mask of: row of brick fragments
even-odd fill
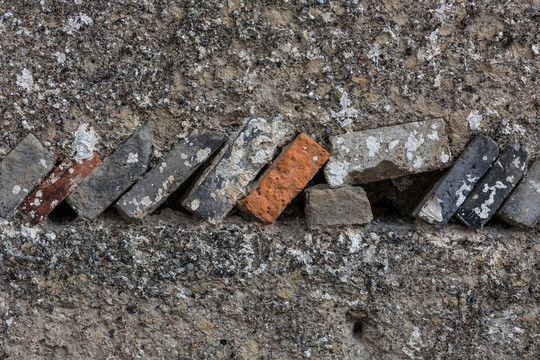
[[[55,157],[30,133],[0,163],[0,217],[9,218],[20,207],[37,223],[44,219],[61,201],[66,200],[79,216],[93,220],[112,204],[127,219],[141,219],[156,209],[200,168],[205,167],[181,201],[182,206],[212,224],[219,224],[235,205],[264,223],[273,223],[296,195],[301,192],[326,162],[324,172],[327,183],[305,189],[305,210],[308,227],[313,229],[368,224],[373,218],[369,201],[364,190],[357,185],[450,167],[414,210],[412,215],[434,225],[445,225],[454,215],[469,227],[480,228],[495,214],[511,225],[527,228],[535,226],[540,219],[540,159],[535,160],[527,173],[528,152],[515,143],[499,154],[499,146],[486,136],[477,134],[453,163],[443,120],[433,120],[390,126],[330,137],[331,149],[329,153],[304,133],[294,137],[294,128],[277,114],[268,120],[258,117],[247,119],[242,129],[230,140],[223,134],[211,131],[195,131],[182,140],[158,163],[148,171],[153,144],[151,122],[142,126],[101,161],[95,153],[83,159],[65,161],[55,168]]]

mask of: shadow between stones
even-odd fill
[[[78,216],[77,214],[65,200],[64,200],[54,209],[49,213],[48,218],[51,222],[61,224],[75,221]]]

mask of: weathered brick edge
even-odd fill
[[[276,153],[292,136],[294,132],[292,124],[285,122],[282,116],[278,114],[267,120],[259,117],[249,118],[232,142],[226,146],[204,173],[194,184],[181,204],[185,208],[213,225],[219,224],[241,198],[245,196],[249,185],[268,162],[272,160]]]
[[[269,224],[275,221],[290,202],[308,183],[328,159],[329,153],[317,143],[304,134],[299,134],[292,143],[287,146],[257,183],[254,190],[238,204],[240,209],[252,215],[261,222]]]
[[[22,210],[30,215],[35,223],[39,223],[61,202],[74,190],[76,186],[82,182],[86,176],[92,172],[101,161],[95,152],[91,160],[71,161],[65,161],[57,167],[49,177],[23,202]]]
[[[29,193],[48,175],[55,165],[55,158],[53,154],[44,148],[37,138],[33,134],[29,134],[0,162],[0,217],[7,219],[12,216],[18,207],[24,200]]]
[[[201,166],[212,156],[227,139],[225,134],[209,131],[200,132],[195,131],[175,146],[173,150],[169,153],[134,185],[131,189],[120,198],[114,205],[121,215],[131,220],[141,219],[156,209],[175,191]]]
[[[69,205],[76,211],[78,215],[87,219],[94,219],[119,198],[147,169],[153,144],[151,123],[148,121],[125,140],[88,175],[66,199]]]
[[[526,163],[528,156],[527,151],[517,144],[512,144],[506,149],[495,163],[481,180],[477,184],[473,191],[458,210],[456,214],[457,218],[469,227],[478,229],[484,226],[495,213],[526,172]]]
[[[478,133],[468,144],[464,150],[455,162],[452,168],[435,184],[412,213],[413,216],[432,224],[440,226],[447,224],[450,219],[456,212],[473,190],[476,183],[483,177],[499,154],[499,150],[497,144],[491,139]]]
[[[540,220],[540,157],[537,157],[525,176],[497,213],[498,216],[510,225],[520,227],[524,229],[534,227]]]

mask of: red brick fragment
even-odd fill
[[[243,210],[253,214],[256,218],[265,223],[270,223],[274,222],[284,209],[292,200],[307,184],[329,157],[329,153],[314,141],[304,134],[300,134],[281,154],[262,178],[259,183],[257,188],[252,191],[247,197],[242,200],[239,207]]]
[[[22,204],[22,210],[29,214],[37,224],[52,211],[77,185],[81,183],[84,178],[94,170],[101,161],[95,152],[94,157],[90,160],[74,161],[65,161],[58,166],[52,173]]]

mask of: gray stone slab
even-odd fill
[[[268,120],[257,117],[250,118],[234,140],[223,151],[216,159],[211,167],[198,180],[182,203],[185,208],[197,214],[205,220],[214,225],[219,223],[235,205],[237,201],[246,196],[249,184],[253,181],[266,164],[272,160],[279,149],[286,141],[291,139],[293,132],[293,127],[284,121],[279,114]]]
[[[417,208],[413,211],[412,215],[429,223],[437,225],[445,225],[463,203],[472,191],[478,180],[483,177],[499,154],[499,150],[497,144],[491,139],[483,135],[479,134],[468,144],[453,166],[435,185],[430,192],[428,192]]]
[[[535,226],[540,220],[540,157],[538,157],[522,180],[497,213],[498,216],[511,225],[526,228]]]
[[[100,165],[91,173],[84,180],[66,199],[79,216],[89,219],[94,219],[99,215],[128,189],[147,169],[153,143],[151,123],[149,122],[139,128],[128,138],[117,147],[117,149],[104,159]]]
[[[305,207],[306,221],[309,229],[321,229],[339,227],[365,225],[371,222],[373,218],[370,203],[363,188],[356,186],[348,186],[332,189],[327,184],[322,184],[306,189]]]
[[[12,215],[28,194],[31,191],[48,175],[55,165],[55,158],[53,154],[46,149],[33,134],[28,134],[2,161],[0,165],[0,217],[7,219]]]
[[[518,145],[514,143],[506,149],[476,186],[469,196],[457,211],[456,216],[463,222],[470,227],[475,228],[481,228],[495,213],[526,172],[526,163],[528,156],[527,151]]]
[[[163,158],[163,160],[144,176],[126,193],[115,203],[115,208],[129,219],[141,219],[156,209],[183,183],[224,143],[227,138],[225,134],[209,131],[201,133],[195,132],[177,144],[173,150]]]
[[[330,138],[331,145],[330,158],[325,169],[325,176],[328,183],[331,187],[338,187],[345,184],[354,185],[396,178],[401,176],[445,168],[451,166],[451,156],[444,121],[440,120],[431,120],[391,126],[334,136]]]

